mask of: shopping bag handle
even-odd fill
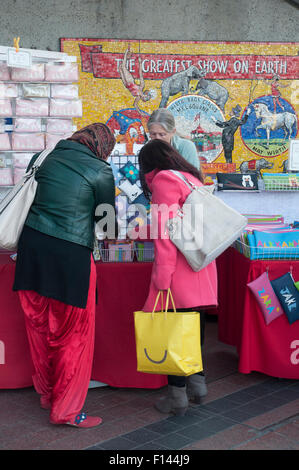
[[[172,295],[171,290],[169,287],[167,291],[166,304],[165,309],[165,313],[167,313],[169,304],[169,298],[170,298],[172,302],[172,306],[175,314],[176,312],[176,308],[174,302],[173,296]]]
[[[163,290],[160,290],[157,295],[153,310],[151,315],[154,317],[154,314],[160,297],[161,295],[161,311],[166,315],[168,311],[169,303],[169,299],[171,299],[172,305],[174,312],[175,313],[176,313],[176,309],[173,298],[170,287],[169,289],[168,287],[167,292],[166,303],[165,307],[165,311],[164,312],[163,302]]]
[[[152,317],[154,314],[159,300],[160,294],[161,296],[161,308],[162,306],[161,310],[162,312],[164,311],[163,302],[163,292],[164,291],[160,290],[157,295],[156,299],[152,313]]]

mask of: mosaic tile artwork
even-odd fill
[[[159,107],[168,107],[175,114],[177,130],[180,134],[193,140],[196,144],[204,173],[241,171],[255,168],[256,162],[260,159],[259,166],[269,172],[285,172],[289,148],[289,140],[297,138],[299,102],[299,43],[212,42],[129,40],[74,38],[62,38],[61,50],[77,57],[80,68],[79,94],[83,102],[83,117],[75,120],[79,128],[97,121],[105,122],[113,131],[117,140],[115,151],[117,158],[122,154],[136,164],[135,157],[147,138],[146,122],[151,112]]]

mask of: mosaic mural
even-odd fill
[[[176,127],[179,134],[193,140],[197,147],[202,169],[206,175],[221,172],[246,171],[257,168],[272,172],[285,172],[290,139],[298,138],[299,88],[299,43],[210,42],[89,39],[85,38],[62,38],[61,50],[77,57],[80,70],[79,93],[83,103],[83,117],[74,121],[79,128],[96,121],[106,122],[117,138],[115,157],[127,156],[135,164],[134,158],[147,138],[146,122],[152,111],[159,107],[168,107],[176,117]]]

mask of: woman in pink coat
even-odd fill
[[[146,144],[141,150],[139,155],[140,177],[143,190],[146,196],[151,198],[152,207],[153,225],[151,232],[155,247],[155,259],[152,271],[149,293],[143,308],[144,311],[152,311],[159,290],[166,290],[170,288],[173,295],[175,307],[182,311],[199,311],[203,308],[217,305],[217,275],[215,261],[198,272],[193,271],[182,254],[165,234],[165,223],[168,218],[172,218],[175,214],[177,209],[182,206],[190,191],[187,185],[176,175],[169,170],[179,170],[185,177],[198,186],[202,185],[200,172],[190,164],[169,144],[161,140],[155,139]],[[168,376],[168,394],[155,405],[158,410],[165,413],[173,413],[184,416],[188,406],[188,398],[192,399],[199,403],[201,398],[208,393],[203,372],[186,377]],[[202,342],[203,344],[204,314],[201,314],[201,322]],[[161,308],[161,304],[156,307]]]

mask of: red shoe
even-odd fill
[[[80,413],[71,421],[67,423],[66,424],[77,427],[86,428],[94,427],[97,426],[102,423],[102,418],[98,417],[87,416],[86,413]]]

